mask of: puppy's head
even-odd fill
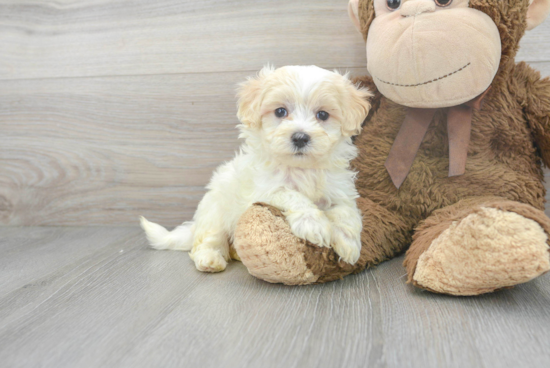
[[[240,128],[249,145],[264,150],[274,159],[291,166],[304,167],[313,167],[318,163],[331,159],[338,147],[343,145],[350,146],[350,136],[358,134],[370,108],[367,98],[372,95],[366,90],[356,88],[346,76],[313,66],[289,66],[276,69],[265,67],[256,78],[251,78],[239,86],[238,97],[238,117],[242,124]]]

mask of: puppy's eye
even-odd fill
[[[450,5],[454,1],[452,0],[435,0],[436,4],[440,7],[446,7]]]
[[[387,1],[387,5],[388,9],[393,10],[391,11],[399,9],[401,5],[402,0],[385,0]],[[440,1],[444,1],[446,0],[442,0]]]
[[[329,113],[328,113],[324,111],[319,111],[316,116],[318,120],[324,121],[328,120],[329,116],[330,116]]]
[[[287,116],[288,114],[287,110],[284,108],[279,108],[275,110],[275,116],[279,118],[283,118]]]

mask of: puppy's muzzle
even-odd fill
[[[292,135],[291,139],[293,143],[293,144],[297,149],[301,149],[305,147],[309,142],[311,138],[308,134],[301,132],[297,132]]]

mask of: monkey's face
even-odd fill
[[[497,72],[501,57],[501,41],[497,27],[490,17],[482,12],[468,7],[469,0],[374,0],[374,7],[376,16],[369,29],[367,44],[367,68],[381,93],[395,102],[409,107],[436,108],[458,105],[473,99],[482,93],[489,87]]]

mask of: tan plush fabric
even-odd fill
[[[314,274],[307,266],[304,256],[305,248],[305,241],[298,238],[292,234],[289,227],[284,218],[276,208],[260,205],[254,205],[240,218],[233,245],[242,262],[253,276],[269,282],[276,282],[291,285],[307,284],[316,282],[319,276]]]
[[[414,235],[412,244],[407,252],[407,255],[404,262],[408,275],[408,282],[421,286],[415,283],[413,276],[416,272],[416,268],[419,257],[423,254],[440,235],[455,223],[458,223],[471,214],[476,214],[486,208],[492,208],[507,212],[513,212],[524,218],[535,222],[548,234],[550,234],[550,219],[545,215],[543,211],[536,209],[529,205],[507,200],[500,197],[474,197],[464,199],[452,205],[436,210],[417,227]]]
[[[258,203],[253,206],[241,217],[237,231],[235,235],[234,245],[239,257],[252,275],[269,282],[291,285],[297,285],[328,282],[340,279],[352,273],[363,270],[372,259],[372,250],[365,245],[370,243],[364,240],[359,260],[354,266],[340,260],[338,255],[330,248],[316,246],[293,235],[282,213],[277,209],[266,204]],[[388,235],[381,232],[370,234],[376,236],[375,240],[381,241]],[[389,225],[392,221],[391,214],[383,214],[383,218]],[[360,199],[360,206],[367,207],[364,201]]]
[[[485,91],[490,85],[497,71],[501,57],[501,45],[499,32],[495,24],[489,16],[478,10],[459,6],[450,10],[439,10],[433,1],[409,0],[403,4],[399,10],[391,11],[384,6],[378,6],[377,16],[371,24],[367,41],[367,68],[380,92],[389,99],[404,106],[420,108],[439,108],[459,105],[468,102]],[[436,11],[429,11],[418,17],[411,16],[416,10],[416,6],[429,5]]]
[[[456,295],[477,295],[529,281],[550,269],[549,247],[547,243],[548,236],[539,224],[513,212],[507,212],[492,208],[482,207],[478,212],[470,214],[459,222],[454,222],[432,242],[430,246],[419,258],[413,278],[415,283],[427,289],[442,293],[448,293]]]
[[[481,110],[474,112],[471,136],[465,175],[448,178],[449,152],[446,124],[448,112],[444,109],[438,110],[428,130],[409,174],[398,192],[383,165],[405,116],[406,107],[389,100],[380,93],[370,76],[358,78],[356,82],[374,92],[371,111],[365,122],[363,131],[355,140],[360,156],[351,164],[358,173],[356,184],[360,195],[358,205],[363,213],[362,253],[358,264],[344,269],[321,255],[330,251],[310,244],[299,246],[294,239],[285,244],[286,238],[269,235],[270,230],[282,233],[284,226],[282,219],[275,221],[268,216],[249,221],[247,227],[256,228],[258,236],[254,241],[247,231],[241,232],[243,244],[247,244],[247,251],[262,260],[254,264],[245,262],[245,254],[236,246],[238,253],[252,273],[275,282],[287,282],[286,274],[293,274],[288,279],[297,284],[330,281],[390,259],[403,252],[411,245],[405,260],[409,281],[418,287],[430,288],[414,281],[418,261],[436,239],[452,226],[453,222],[462,220],[473,214],[472,219],[485,220],[468,222],[471,231],[476,231],[476,223],[488,224],[482,208],[491,208],[518,215],[504,217],[529,226],[539,239],[531,243],[510,236],[493,247],[510,256],[506,259],[512,263],[514,251],[526,245],[526,254],[532,254],[532,264],[524,263],[525,274],[514,273],[512,279],[522,283],[532,277],[535,269],[543,270],[550,253],[540,253],[542,236],[537,224],[546,234],[550,233],[550,220],[543,214],[545,193],[541,163],[550,164],[550,79],[541,79],[539,73],[524,63],[516,64],[514,60],[521,39],[526,29],[529,0],[470,0],[470,6],[485,13],[496,23],[502,44],[502,55],[497,73]],[[373,0],[359,0],[360,25],[366,38],[374,17]],[[469,289],[479,293],[494,290],[502,285],[489,277]],[[431,260],[440,260],[435,254],[452,254],[453,250],[445,251],[445,244],[456,244],[451,241],[439,240],[438,248],[424,258],[424,267]],[[262,251],[252,249],[263,245],[262,238],[266,238],[267,250],[274,246],[280,254],[272,259]],[[469,252],[483,254],[483,249],[492,249],[488,243],[472,244]],[[459,285],[455,283],[453,288],[439,288],[442,293],[459,294]],[[483,257],[478,257],[477,267],[483,276]],[[434,288],[438,281],[437,277],[431,281]],[[256,272],[256,266],[268,271]],[[453,238],[450,231],[446,239]],[[508,278],[504,284],[512,285]]]

